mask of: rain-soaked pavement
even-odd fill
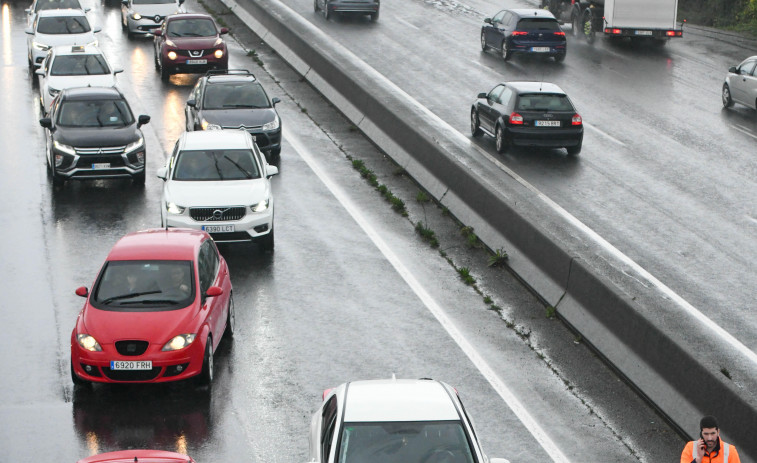
[[[273,54],[239,27],[234,32],[246,48],[232,42],[231,66],[252,69],[272,96],[283,98],[278,107],[286,128],[279,176],[274,177],[277,241],[275,254],[262,254],[253,246],[221,247],[230,267],[235,291],[237,330],[233,343],[225,339],[216,355],[217,376],[209,393],[187,384],[73,387],[69,375],[69,336],[82,302],[72,290],[91,283],[110,248],[124,233],[158,225],[161,182],[154,175],[184,127],[183,105],[198,76],[180,75],[163,84],[154,70],[151,40],[128,40],[120,29],[118,4],[88,1],[91,19],[104,27],[98,40],[113,64],[125,68],[118,80],[135,113],[153,116],[144,131],[148,148],[148,180],[143,189],[125,181],[73,183],[54,191],[47,177],[37,91],[26,64],[23,4],[2,3],[1,139],[0,178],[2,236],[0,282],[6,301],[0,315],[4,333],[1,340],[0,462],[73,461],[95,453],[128,448],[156,448],[190,453],[198,462],[225,461],[291,462],[308,460],[308,425],[323,390],[349,380],[396,377],[433,377],[457,387],[488,454],[520,463],[552,461],[535,427],[521,423],[503,398],[508,390],[522,403],[546,437],[570,461],[674,461],[684,442],[559,321],[547,317],[545,308],[503,269],[488,267],[485,251],[467,245],[456,223],[432,205],[416,200],[418,189]],[[348,156],[363,159],[408,207],[409,218],[396,213],[353,169]],[[548,168],[546,176],[566,177],[564,162],[547,152],[534,162],[519,154],[510,159],[535,171],[538,163]],[[435,250],[419,239],[412,228],[421,220],[437,233],[442,247]],[[454,268],[469,268],[477,281],[476,288],[463,284]],[[253,47],[266,68],[262,68],[245,52]],[[594,162],[587,142],[587,155],[575,169]],[[189,9],[202,8],[190,0]]]

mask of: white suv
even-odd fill
[[[269,178],[278,173],[278,168],[268,164],[248,132],[240,130],[210,130],[184,133],[179,139],[165,167],[159,169],[157,175],[165,181],[161,205],[161,226],[201,229],[211,234],[216,242],[258,242],[264,250],[272,251],[274,247],[274,202]]]
[[[28,58],[29,66],[33,68],[39,67],[51,48],[55,46],[66,45],[72,46],[77,45],[98,45],[94,34],[101,31],[101,27],[91,27],[84,11],[76,9],[56,9],[54,10],[42,10],[38,12],[32,25],[24,31],[28,34],[27,40]]]

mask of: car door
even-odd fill
[[[751,107],[755,107],[755,99],[751,97],[753,96],[755,91],[749,88],[755,85],[754,71],[757,64],[757,60],[746,60],[737,67],[737,75],[731,79],[731,88],[732,98],[736,101],[740,103]]]
[[[495,118],[494,120],[493,106],[495,102],[499,101],[499,97],[505,88],[505,85],[499,84],[492,89],[487,95],[486,103],[479,102],[479,118],[480,124],[486,131],[493,132]]]
[[[162,59],[161,52],[163,43],[166,39],[166,30],[167,22],[165,20],[159,29],[162,33],[159,35],[154,35],[154,51],[156,58],[156,62]]]
[[[187,105],[185,106],[186,126],[187,131],[199,130],[199,118],[198,114],[202,99],[202,86],[204,79],[200,78],[187,99],[196,101],[194,107]]]
[[[336,440],[335,432],[337,428],[338,416],[337,395],[334,395],[323,405],[321,414],[319,440],[318,451],[319,457],[318,461],[321,463],[328,463],[333,461],[330,457],[333,450],[333,445]]]
[[[500,29],[502,25],[503,18],[508,14],[509,14],[506,10],[502,10],[493,17],[492,18],[490,23],[485,25],[484,29],[486,38],[487,45],[493,47],[497,48],[501,44],[502,38],[502,34]]]
[[[42,105],[45,112],[49,110],[47,103],[51,101],[52,97],[47,93],[48,91],[47,84],[48,80],[52,54],[49,53],[42,63],[39,70],[35,71],[35,75],[38,71],[39,73],[37,75]]]
[[[209,297],[205,296],[208,289],[215,284],[218,276],[218,265],[219,263],[217,254],[211,246],[212,242],[206,239],[201,246],[198,257],[198,269],[200,284],[200,292],[202,303],[202,310],[206,312],[204,315],[213,335],[214,350],[220,341],[223,333],[222,330],[225,323],[225,308],[223,305],[223,295],[214,297]]]
[[[497,121],[503,119],[508,120],[513,107],[515,98],[517,94],[512,88],[506,86],[496,103],[492,106],[493,126],[496,127]]]

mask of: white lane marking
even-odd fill
[[[583,121],[583,125],[588,128],[596,132],[597,133],[613,142],[618,144],[622,146],[627,146],[623,142],[613,137],[607,133],[603,131],[598,128],[597,127]]]
[[[739,125],[735,125],[731,124],[731,127],[736,130],[741,132],[753,138],[757,139],[757,135],[751,132],[751,130],[745,127]]]
[[[420,30],[420,28],[409,22],[400,18],[401,17],[394,17],[393,20],[401,23],[411,28],[416,30]]]
[[[286,127],[283,134],[287,140],[364,231],[429,310],[433,314],[448,333],[537,441],[554,462],[571,462],[560,450],[547,434],[483,358],[467,340],[432,297],[405,266],[383,239],[365,218],[360,209],[349,197],[326,173],[315,161],[314,157],[301,141]]]
[[[747,215],[747,219],[755,223],[756,225],[757,223],[757,218],[752,217]]]

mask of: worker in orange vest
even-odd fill
[[[700,439],[695,441],[691,441],[687,443],[681,455],[680,463],[740,463],[738,452],[734,446],[725,442],[720,439],[719,430],[719,426],[716,418],[712,416],[705,416],[700,421]]]

